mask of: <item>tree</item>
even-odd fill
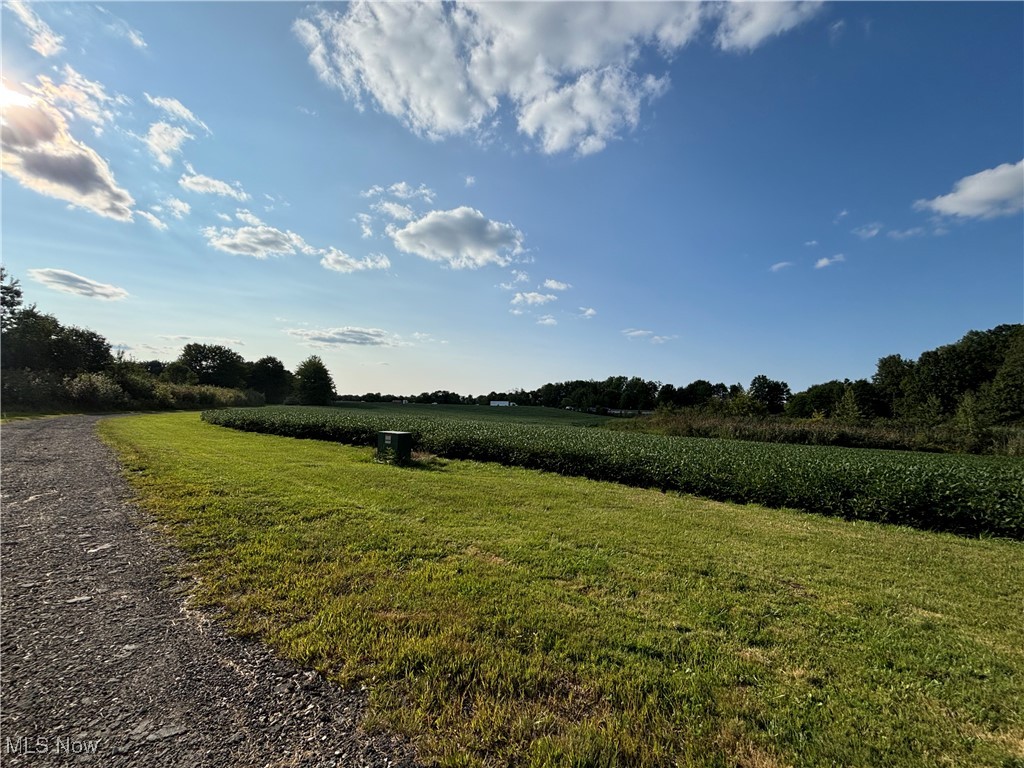
[[[905,360],[897,354],[880,358],[877,363],[876,372],[872,377],[872,381],[879,396],[886,405],[888,416],[901,415],[901,405],[906,391],[907,383],[914,370],[915,364],[913,360]]]
[[[295,393],[300,403],[307,405],[325,405],[330,404],[335,395],[333,379],[319,356],[313,355],[301,362],[295,373]]]
[[[22,291],[19,280],[10,277],[5,268],[0,265],[0,330],[5,331],[13,324],[14,319],[22,304]]]
[[[832,417],[838,422],[844,424],[856,424],[862,419],[862,415],[857,403],[852,384],[847,384],[844,388],[842,396],[835,408]]]
[[[263,393],[268,404],[274,404],[283,403],[293,386],[293,377],[280,360],[275,357],[269,356],[260,359],[250,366],[247,384],[248,388]]]
[[[1024,328],[1018,331],[1005,356],[1002,364],[989,387],[984,400],[986,409],[996,423],[1012,423],[1024,421]]]
[[[770,379],[764,375],[758,375],[752,380],[747,394],[751,399],[765,407],[770,414],[779,414],[783,412],[787,400],[791,395],[790,389],[787,383]]]
[[[245,388],[248,372],[248,366],[239,354],[224,346],[190,343],[184,347],[178,361],[194,372],[200,384],[231,388]]]

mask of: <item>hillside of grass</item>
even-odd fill
[[[234,632],[259,637],[280,653],[347,685],[366,684],[371,691],[371,727],[392,728],[412,737],[427,764],[542,766],[1019,765],[1024,758],[1024,633],[1019,596],[1024,592],[1024,547],[1016,541],[983,540],[722,503],[490,464],[424,458],[407,469],[373,462],[371,449],[226,430],[200,422],[195,413],[118,418],[100,424],[101,435],[118,450],[142,502],[187,555],[199,602],[218,610]]]

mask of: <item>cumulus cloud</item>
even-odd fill
[[[404,221],[409,221],[416,218],[414,211],[409,206],[391,201],[380,201],[372,206],[372,209],[389,217],[395,220]]]
[[[318,252],[306,243],[301,236],[289,231],[284,231],[262,224],[258,226],[228,227],[206,227],[201,230],[211,247],[224,252],[249,256],[259,259],[265,259],[271,256],[292,255],[300,252],[310,254]]]
[[[169,116],[201,128],[209,135],[211,132],[207,125],[201,120],[196,117],[195,114],[176,99],[165,97],[154,97],[144,92],[145,99],[152,105],[160,109]]]
[[[545,280],[542,287],[549,290],[562,291],[566,291],[572,287],[570,284],[549,278]]]
[[[823,257],[817,260],[815,264],[815,269],[820,269],[825,268],[837,263],[844,262],[845,258],[843,254],[839,253],[830,258],[828,257]]]
[[[596,316],[597,312],[594,308],[586,307],[579,307],[579,317],[586,319],[590,319]]]
[[[553,326],[558,324],[556,319],[551,315],[543,315],[536,321],[538,325]]]
[[[515,295],[510,303],[514,305],[543,305],[558,299],[557,295],[551,294],[542,294],[537,292],[515,293]]]
[[[18,0],[8,0],[3,5],[12,11],[30,34],[32,39],[31,48],[44,57],[51,57],[63,50],[63,37],[58,35],[30,8],[28,3]]]
[[[963,178],[956,182],[952,192],[929,200],[924,199],[914,202],[914,209],[931,211],[944,216],[987,219],[1016,213],[1024,209],[1024,159],[1015,164],[1006,163]]]
[[[198,343],[217,344],[230,347],[237,346],[246,346],[242,340],[231,338],[212,336],[201,336],[184,334],[172,335],[162,334],[157,337],[163,339],[181,343]]]
[[[852,232],[862,239],[870,239],[875,237],[882,231],[883,227],[882,223],[878,222],[872,222],[858,227],[852,230]]]
[[[186,202],[172,196],[165,199],[164,203],[174,217],[180,220],[191,212],[191,206]]]
[[[115,115],[114,107],[128,104],[129,100],[121,94],[109,95],[104,86],[98,82],[88,80],[69,65],[65,65],[62,70],[64,81],[56,84],[50,77],[43,75],[38,76],[39,86],[29,86],[30,91],[48,103],[59,108],[63,107],[62,112],[67,117],[76,117],[92,123],[99,128],[112,121]]]
[[[135,213],[142,217],[155,228],[160,231],[164,231],[168,229],[168,225],[156,216],[146,211],[136,210]]]
[[[452,210],[431,212],[399,229],[395,228],[389,231],[396,248],[403,252],[417,255],[432,261],[440,261],[455,269],[478,268],[488,264],[509,265],[512,256],[522,253],[523,234],[512,225],[489,220],[478,210],[467,207],[460,207]]]
[[[385,330],[374,328],[347,327],[320,329],[286,329],[285,332],[310,346],[325,348],[340,346],[380,346],[389,347],[402,345],[400,337]]]
[[[769,268],[771,272],[777,272],[792,266],[795,264],[789,261],[782,261],[774,264]]]
[[[779,35],[797,26],[815,15],[821,8],[823,2],[733,2],[720,5],[721,19],[716,36],[716,43],[724,50],[752,50],[770,37]]]
[[[373,219],[369,214],[363,213],[357,213],[355,221],[360,225],[361,233],[361,237],[365,239],[373,236],[372,223]]]
[[[235,214],[237,219],[251,226],[259,226],[264,225],[264,222],[257,216],[246,209],[238,209]]]
[[[337,89],[361,111],[368,104],[400,120],[415,133],[434,140],[456,135],[485,135],[501,120],[501,110],[510,109],[518,129],[546,153],[572,151],[582,155],[600,151],[608,142],[637,127],[642,106],[658,98],[668,88],[668,77],[636,71],[647,51],[669,58],[700,33],[705,22],[718,26],[717,45],[726,50],[748,50],[812,17],[819,4],[779,2],[736,11],[731,4],[663,3],[389,3],[355,2],[340,10],[317,7],[295,22],[292,29],[307,52],[310,65],[322,82]]]
[[[190,164],[186,163],[186,172],[179,180],[179,185],[188,190],[202,194],[214,194],[233,198],[240,201],[248,200],[249,196],[244,190],[239,182],[229,183],[200,174],[196,173],[194,169]]]
[[[390,196],[405,200],[419,198],[428,203],[433,202],[435,195],[434,191],[422,183],[417,188],[405,181],[399,181],[387,187],[379,185],[374,185],[368,189],[360,192],[361,197],[377,197]]]
[[[391,264],[387,256],[380,254],[372,254],[361,259],[354,258],[335,248],[329,248],[324,254],[320,263],[324,268],[344,273],[350,273],[358,271],[386,269],[390,268]]]
[[[173,161],[172,154],[178,154],[183,143],[187,140],[195,138],[187,130],[179,126],[174,126],[164,122],[159,122],[151,125],[144,141],[150,152],[159,163],[165,167],[170,167]]]
[[[119,187],[106,161],[93,149],[71,136],[64,114],[38,97],[34,97],[0,86],[5,107],[2,126],[3,170],[23,186],[39,193],[62,200],[102,216],[123,221],[131,221],[134,199],[127,191]]]
[[[127,291],[117,286],[101,283],[65,270],[48,268],[41,269],[29,269],[28,273],[31,279],[49,288],[66,293],[92,298],[111,301],[124,299],[129,296]]]

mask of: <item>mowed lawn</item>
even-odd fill
[[[207,425],[194,412],[104,420],[99,431],[119,452],[141,499],[189,557],[199,602],[218,608],[233,631],[260,637],[280,654],[316,668],[344,685],[367,685],[373,711],[366,727],[392,728],[413,738],[424,762],[446,765],[614,766],[1024,766],[1024,544],[1005,540],[978,540],[752,506],[732,505],[495,465],[424,458],[409,469],[376,464],[371,449],[240,432]]]

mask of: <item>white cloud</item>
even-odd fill
[[[239,182],[229,183],[200,174],[196,173],[191,165],[186,163],[186,174],[183,174],[179,180],[179,185],[188,190],[202,194],[214,194],[233,198],[240,201],[248,200],[249,196],[243,189]]]
[[[467,188],[475,185],[476,180],[475,176],[467,175],[464,180],[465,185]]]
[[[51,105],[58,106],[65,105],[64,115],[70,118],[74,116],[92,123],[99,128],[113,121],[115,114],[113,107],[117,105],[126,105],[130,101],[124,96],[119,94],[112,96],[107,93],[104,86],[98,82],[88,80],[69,65],[65,65],[62,70],[64,78],[63,83],[57,84],[47,75],[38,75],[39,87],[29,86],[29,90]]]
[[[360,192],[360,197],[382,197],[386,195],[405,200],[419,198],[428,203],[432,203],[435,196],[434,191],[422,183],[417,188],[404,181],[399,181],[386,188],[380,185],[373,185],[368,189]]]
[[[906,239],[923,235],[925,234],[925,229],[922,227],[913,227],[903,230],[890,230],[886,233],[888,237],[898,240]]]
[[[837,263],[844,262],[845,258],[843,254],[839,253],[830,258],[824,257],[817,260],[815,264],[815,269],[820,269],[825,268]]]
[[[636,71],[649,50],[667,59],[699,34],[705,21],[718,26],[720,47],[747,50],[807,19],[818,9],[816,4],[772,3],[770,8],[741,9],[692,3],[391,3],[355,2],[340,10],[316,7],[294,23],[293,31],[306,49],[311,67],[323,82],[337,89],[361,111],[368,103],[403,122],[411,131],[433,140],[456,135],[485,136],[502,118],[502,110],[510,110],[519,131],[535,140],[544,152],[594,153],[638,124],[641,107],[665,92],[669,78]]]
[[[415,219],[416,215],[410,207],[402,204],[391,201],[380,201],[372,206],[372,209],[389,217],[395,220],[404,221],[409,221]]]
[[[511,224],[489,220],[478,210],[466,206],[446,211],[433,211],[401,228],[388,231],[396,248],[406,253],[414,254],[433,261],[444,261],[453,269],[478,268],[491,263],[503,266],[509,264],[512,257],[522,252],[523,234]]]
[[[44,57],[53,56],[63,50],[63,38],[55,33],[34,11],[30,9],[28,3],[17,0],[8,0],[3,5],[15,13],[19,20],[32,36],[31,48]]]
[[[65,270],[48,268],[42,269],[28,269],[30,278],[54,290],[86,297],[112,301],[124,299],[129,296],[128,291],[113,285],[100,283],[90,279]]]
[[[557,295],[551,294],[543,294],[536,292],[528,292],[524,293],[520,292],[515,294],[510,303],[514,305],[543,305],[558,299]]]
[[[655,344],[662,344],[675,339],[678,338],[678,335],[654,335],[650,337],[650,343]]]
[[[782,261],[774,264],[769,268],[771,272],[777,272],[792,266],[794,266],[794,263],[789,261]]]
[[[301,340],[308,345],[321,348],[327,348],[339,346],[381,346],[390,347],[403,345],[400,337],[385,330],[374,328],[347,327],[320,329],[286,329],[284,332]]]
[[[127,191],[119,187],[106,161],[93,149],[71,136],[65,117],[57,109],[41,100],[0,86],[0,97],[5,105],[2,128],[3,172],[16,179],[21,185],[38,193],[62,200],[102,216],[123,221],[131,221],[134,199]]]
[[[634,339],[650,337],[654,335],[653,331],[640,329],[628,328],[630,329],[624,329],[620,332],[630,339]]]
[[[168,225],[153,214],[146,211],[136,210],[135,213],[142,217],[155,228],[160,231],[165,231],[168,229]]]
[[[842,209],[836,216],[833,223],[837,223],[841,220],[849,215],[849,211],[846,209]]]
[[[195,116],[195,114],[176,99],[167,97],[152,97],[148,93],[144,93],[146,100],[152,105],[160,109],[170,116],[179,120],[196,126],[201,128],[208,134],[212,133],[206,124]]]
[[[551,315],[543,315],[536,321],[538,325],[553,326],[558,324],[556,319]]]
[[[797,26],[810,18],[818,12],[822,6],[822,2],[731,2],[720,5],[721,20],[716,37],[716,43],[724,50],[752,50],[762,43],[768,38],[779,35]]]
[[[331,248],[324,253],[320,263],[324,268],[344,273],[350,273],[358,271],[386,269],[390,268],[391,264],[387,256],[382,254],[372,254],[361,259],[354,258],[337,249]]]
[[[987,219],[1005,215],[1012,215],[1024,209],[1024,159],[1015,164],[1005,163],[963,178],[956,182],[952,192],[929,200],[917,200],[913,207],[918,210],[929,210],[944,216]]]
[[[590,319],[596,316],[597,312],[594,308],[584,307],[579,307],[580,314],[578,316],[585,319]]]
[[[220,212],[216,213],[216,215],[218,218],[226,222],[232,222],[233,220],[231,216]]]
[[[873,222],[854,228],[851,232],[863,239],[871,239],[878,235],[883,230],[883,224],[879,222]]]
[[[186,130],[179,126],[173,126],[164,122],[159,122],[151,125],[144,141],[150,152],[159,163],[165,167],[170,167],[173,161],[172,154],[180,154],[181,146],[185,141],[195,137]]]
[[[805,241],[804,245],[808,247],[813,247],[818,245],[819,244],[817,240],[807,240],[809,241]]]
[[[360,224],[361,232],[361,237],[365,239],[373,236],[372,223],[373,219],[369,214],[363,213],[357,213],[355,221]]]
[[[846,26],[845,20],[841,19],[829,25],[828,30],[830,43],[835,44],[844,33]]]
[[[546,279],[543,284],[543,288],[550,290],[561,291],[566,291],[572,287],[570,284],[552,279]]]
[[[224,252],[249,256],[259,259],[265,259],[270,256],[291,255],[300,252],[308,254],[317,253],[316,249],[312,248],[298,235],[289,231],[283,231],[266,225],[237,227],[206,227],[201,230],[211,247]]]
[[[260,218],[246,209],[237,209],[235,215],[237,219],[251,226],[261,226],[265,224]]]
[[[182,219],[191,212],[191,206],[186,202],[172,196],[165,199],[164,203],[170,211],[173,216],[178,219]]]

